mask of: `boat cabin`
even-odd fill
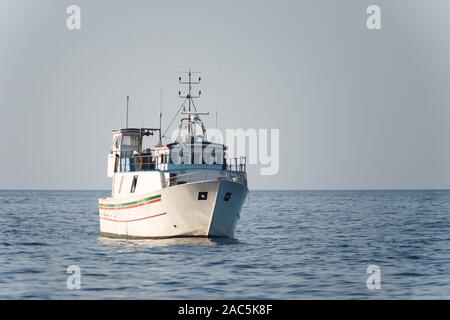
[[[126,128],[128,129],[113,130],[113,141],[110,153],[108,157],[108,176],[112,177],[115,172],[127,172],[154,169],[154,162],[152,151],[150,148],[143,150],[143,138],[146,136],[153,136],[155,132],[159,132],[159,129],[147,128]],[[150,166],[153,162],[153,168]]]
[[[200,141],[196,142],[193,140],[188,143],[175,142],[164,146],[161,145],[159,138],[153,149],[149,148],[143,149],[143,141],[145,136],[153,136],[155,132],[159,133],[159,129],[139,128],[127,128],[129,129],[113,130],[113,141],[111,151],[108,157],[108,177],[112,177],[116,172],[132,172],[158,170],[163,171],[174,170],[197,169],[216,169],[223,170],[227,168],[225,157],[225,145],[213,143],[206,141]]]

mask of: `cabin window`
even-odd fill
[[[134,193],[136,189],[137,181],[138,177],[137,175],[133,177],[133,179],[131,187],[130,193]]]
[[[122,139],[122,146],[139,146],[139,136],[123,136]]]

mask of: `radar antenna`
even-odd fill
[[[198,112],[194,102],[194,98],[195,100],[201,96],[201,91],[199,90],[197,95],[192,95],[192,86],[200,84],[201,80],[199,76],[197,81],[192,79],[193,74],[200,74],[200,72],[193,72],[189,67],[189,71],[182,71],[179,73],[187,74],[188,78],[187,81],[183,81],[181,75],[179,78],[179,83],[183,85],[188,85],[188,94],[182,95],[181,91],[178,92],[180,98],[184,99],[183,106],[187,100],[188,104],[188,110],[186,111],[184,105],[182,114],[187,114],[188,118],[183,120],[188,120],[188,135],[190,136],[195,133],[195,127],[194,129],[195,124],[199,122],[200,120],[198,116],[201,115],[209,115],[209,113],[203,112]],[[202,131],[205,136],[206,130],[202,122],[201,122]]]

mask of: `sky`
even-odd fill
[[[111,130],[125,126],[125,96],[131,95],[130,126],[157,127],[161,89],[164,128],[180,106],[178,72],[189,68],[202,73],[202,97],[197,103],[200,110],[218,114],[218,129],[280,129],[279,172],[275,175],[261,175],[259,164],[248,166],[249,189],[407,189],[450,188],[450,38],[448,34],[450,22],[450,2],[444,0],[420,1],[351,0],[211,1],[204,0],[174,1],[0,0],[0,132],[2,143],[0,162],[0,189],[110,189],[111,181],[106,177],[107,157],[112,141]],[[66,8],[73,3],[81,8],[81,30],[68,30]],[[373,3],[381,8],[381,30],[368,30],[366,9]],[[206,127],[215,127],[215,116],[204,117]]]

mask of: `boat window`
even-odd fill
[[[139,146],[139,137],[137,136],[123,136],[122,139],[122,146]]]
[[[136,189],[137,181],[138,177],[137,175],[133,177],[133,179],[131,187],[130,193],[134,193]]]

